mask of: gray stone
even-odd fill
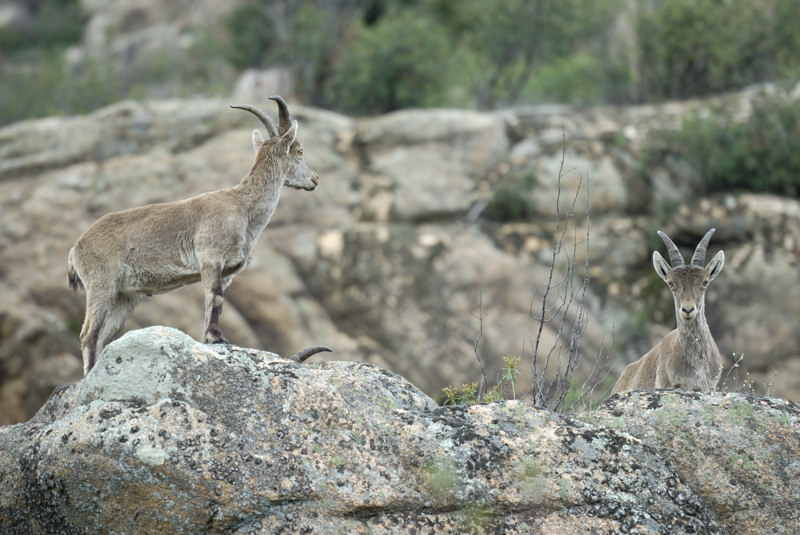
[[[622,430],[663,453],[665,459],[680,475],[680,481],[702,496],[715,515],[722,533],[792,533],[800,529],[797,513],[800,467],[796,456],[788,451],[800,446],[800,429],[797,418],[799,405],[782,399],[731,394],[704,394],[673,391],[633,392],[613,397],[600,408],[585,416],[585,420],[607,428]]]
[[[311,532],[316,533],[485,532],[553,534],[602,532],[759,534],[797,531],[798,469],[798,406],[790,401],[731,394],[664,392],[627,394],[575,419],[514,401],[464,407],[441,407],[398,375],[364,363],[332,361],[303,366],[264,352],[231,346],[203,345],[173,328],[154,327],[126,334],[108,347],[88,377],[55,395],[29,423],[0,427],[0,516],[2,533],[246,533]]]
[[[400,111],[363,122],[356,140],[367,160],[367,168],[371,173],[389,178],[394,195],[393,212],[397,219],[416,221],[455,215],[464,217],[473,200],[477,181],[496,167],[506,156],[508,145],[504,123],[500,118],[491,115],[453,110]]]

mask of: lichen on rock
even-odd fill
[[[788,512],[797,506],[797,406],[784,401],[738,395],[663,392],[617,395],[603,406],[576,419],[513,401],[462,407],[442,407],[398,375],[368,364],[339,361],[300,365],[270,353],[231,346],[205,345],[172,328],[156,327],[129,332],[108,347],[89,376],[53,396],[30,422],[0,428],[0,533],[372,533],[423,532],[450,533],[763,533],[771,524],[793,532],[800,524]]]

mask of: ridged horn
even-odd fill
[[[670,238],[666,234],[661,231],[656,231],[666,245],[672,267],[677,267],[684,266],[684,260],[678,248]]]
[[[267,130],[268,134],[271,138],[279,135],[277,127],[273,119],[260,110],[250,105],[230,105],[231,108],[241,109],[251,113],[261,120]]]
[[[711,228],[705,235],[699,243],[696,248],[691,260],[691,265],[698,267],[704,267],[704,263],[708,245],[711,237],[715,231],[715,228]]]
[[[288,359],[296,362],[301,363],[311,356],[317,353],[322,352],[332,352],[333,350],[326,346],[317,345],[302,349]]]
[[[287,105],[280,95],[273,96],[268,99],[275,101],[279,108],[279,118],[278,131],[281,136],[286,133],[292,125],[292,118]]]

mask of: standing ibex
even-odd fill
[[[705,235],[698,245],[692,257],[691,265],[684,265],[684,260],[677,247],[667,235],[659,231],[659,235],[667,246],[672,269],[657,251],[653,253],[653,264],[658,275],[666,282],[673,294],[677,319],[677,329],[670,332],[654,347],[639,360],[628,365],[613,387],[612,394],[626,390],[664,388],[678,388],[688,390],[715,390],[723,366],[721,356],[707,324],[704,311],[705,291],[709,283],[722,271],[725,256],[720,250],[707,266],[703,267],[708,243],[715,229],[711,228]]]
[[[149,205],[108,214],[96,221],[79,239],[69,253],[68,282],[73,289],[83,286],[86,291],[86,313],[80,336],[85,375],[93,367],[102,349],[120,331],[131,310],[146,296],[170,291],[201,280],[205,295],[204,343],[227,343],[219,328],[224,293],[235,275],[244,270],[253,247],[273,215],[284,185],[309,191],[317,189],[319,177],[304,161],[302,147],[296,139],[298,128],[282,98],[274,95],[279,110],[278,126],[267,114],[251,106],[231,106],[253,113],[265,126],[270,137],[266,141],[258,130],[253,131],[252,140],[256,155],[251,171],[234,187],[202,194],[182,201]],[[315,345],[291,357],[298,362],[317,352],[330,349]]]

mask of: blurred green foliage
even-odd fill
[[[607,41],[613,18],[625,4],[618,0],[600,0],[592,2],[580,0],[462,0],[450,16],[440,19],[457,45],[468,47],[476,57],[478,67],[473,82],[478,107],[514,104],[524,98],[531,88],[530,84],[538,79],[542,88],[548,88],[547,82],[541,83],[541,77],[558,70],[556,74],[563,80],[553,92],[545,91],[542,96],[561,100],[572,100],[573,90],[581,88],[571,84],[573,80],[568,69],[551,69],[555,65],[568,65],[576,55],[594,65],[609,63],[605,48],[592,46]],[[447,0],[441,0],[433,3],[441,7]]]
[[[64,82],[61,53],[64,47],[76,43],[80,38],[83,24],[79,0],[55,0],[41,3],[33,12],[28,25],[10,26],[0,29],[0,66],[2,70],[0,88],[0,125],[29,117],[42,116],[57,112],[59,101],[65,99],[65,94],[54,98],[53,89],[61,87]]]
[[[448,65],[447,60],[450,44],[431,18],[404,11],[393,17],[383,18],[373,25],[358,25],[354,30],[354,38],[345,45],[342,56],[331,76],[329,88],[329,101],[339,109],[349,113],[368,114],[386,112],[409,107],[422,107],[439,103],[446,86]]]
[[[220,40],[211,35],[195,35],[190,45],[182,48],[171,48],[152,54],[142,54],[138,61],[124,64],[113,64],[99,57],[85,57],[79,61],[67,61],[65,51],[80,42],[84,21],[79,0],[23,1],[30,11],[30,21],[0,30],[0,126],[19,120],[49,115],[85,113],[118,100],[154,96],[182,96],[195,93],[209,94],[229,89],[225,70],[230,71]]]
[[[80,5],[80,0],[51,0],[44,2],[37,2],[28,25],[17,27],[12,26],[0,29],[0,48],[4,55],[10,55],[23,56],[33,51],[58,49],[75,43],[79,41],[83,27],[83,22]]]
[[[244,5],[232,11],[225,20],[225,27],[228,34],[229,45],[226,50],[226,56],[236,68],[242,69],[250,67],[267,67],[268,53],[276,44],[275,30],[272,19],[266,6],[253,2]]]
[[[293,69],[300,80],[301,96],[312,104],[357,114],[380,113],[407,106],[461,106],[487,108],[529,102],[554,101],[578,104],[646,102],[703,95],[740,88],[753,83],[792,77],[800,73],[800,33],[795,28],[800,16],[799,0],[673,0],[666,2],[631,0],[343,0],[333,3],[316,0],[294,0],[277,9],[270,0],[250,0],[231,14],[231,44],[237,67],[245,66],[240,58],[248,58],[252,67],[280,63]]]
[[[641,100],[655,100],[699,96],[743,87],[758,82],[796,76],[800,65],[800,34],[797,30],[797,22],[800,18],[800,3],[796,0],[671,0],[667,2],[648,2],[640,0],[636,24],[639,56],[637,71],[639,78],[638,94]]]
[[[411,106],[448,106],[489,108],[547,101],[577,104],[648,102],[702,95],[736,89],[757,82],[795,79],[800,73],[800,0],[669,0],[400,0],[243,0],[217,25],[214,36],[186,32],[196,43],[185,50],[167,50],[132,65],[111,65],[85,58],[77,70],[63,60],[65,48],[80,41],[84,20],[80,0],[19,0],[33,13],[25,27],[0,30],[0,123],[54,113],[80,113],[121,98],[177,96],[190,93],[213,94],[230,90],[235,70],[284,66],[294,73],[298,96],[307,103],[357,115],[374,114]]]
[[[781,93],[762,95],[754,101],[752,113],[747,121],[736,120],[722,107],[701,114],[695,113],[685,117],[679,129],[650,133],[645,166],[657,162],[669,154],[676,154],[690,163],[703,178],[707,193],[723,191],[746,190],[798,197],[800,193],[800,105],[796,100]]]

